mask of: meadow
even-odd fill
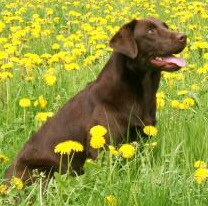
[[[208,206],[208,68],[208,0],[195,1],[189,0],[116,0],[105,0],[101,1],[91,0],[70,1],[58,0],[1,0],[0,5],[0,185],[0,205],[32,205],[43,206],[47,205],[96,206]],[[108,45],[108,41],[123,24],[135,18],[139,19],[151,16],[164,20],[171,29],[186,33],[188,37],[188,43],[186,48],[180,55],[186,59],[187,66],[179,71],[174,73],[163,72],[159,90],[157,96],[157,134],[145,142],[134,142],[135,154],[130,158],[126,158],[105,149],[96,161],[87,160],[85,164],[85,174],[77,177],[56,173],[54,178],[50,180],[47,190],[42,190],[42,174],[34,174],[39,177],[36,183],[27,187],[16,180],[10,187],[4,186],[4,173],[28,138],[70,98],[83,89],[88,82],[94,80],[105,64],[112,52]]]

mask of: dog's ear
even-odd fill
[[[110,47],[114,49],[114,51],[121,53],[133,59],[138,55],[138,50],[136,42],[134,38],[134,29],[137,22],[137,20],[132,20],[130,23],[126,24],[122,27],[120,29],[112,38],[109,43]]]

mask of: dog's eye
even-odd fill
[[[155,29],[156,28],[148,28],[147,33],[150,34],[154,33]]]

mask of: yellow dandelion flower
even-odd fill
[[[92,148],[97,149],[101,148],[105,145],[106,141],[104,137],[102,136],[92,136],[90,141],[90,145]]]
[[[206,67],[202,67],[198,69],[197,72],[197,73],[202,74],[206,74],[208,71]]]
[[[9,40],[7,38],[1,37],[0,38],[0,44],[4,44]]]
[[[114,146],[110,145],[108,147],[111,155],[118,155],[119,153]]]
[[[200,86],[197,84],[192,84],[191,86],[191,90],[195,91],[199,91],[200,90]]]
[[[57,41],[64,41],[65,37],[62,35],[57,35],[56,38]]]
[[[151,136],[156,136],[157,134],[157,128],[153,126],[149,125],[150,126],[145,126],[143,129],[143,131],[146,135]]]
[[[84,149],[83,145],[80,143],[76,141],[68,140],[69,141],[65,141],[60,143],[55,146],[54,152],[56,153],[60,153],[61,155],[63,154],[67,154],[69,155],[72,151],[77,152],[82,152]]]
[[[56,43],[55,42],[52,46],[53,51],[54,50],[58,50],[60,47],[60,45]]]
[[[165,96],[164,92],[160,91],[162,92],[157,92],[156,96],[157,98],[161,98],[164,99],[165,97]]]
[[[41,112],[37,113],[37,115],[35,117],[36,120],[40,122],[44,122],[49,118],[53,116],[55,114],[52,112]]]
[[[7,63],[2,65],[1,68],[2,69],[11,69],[13,66],[13,62],[9,62]]]
[[[8,54],[6,52],[2,51],[0,51],[0,60],[7,58]]]
[[[47,59],[51,58],[51,54],[45,53],[41,55],[41,58],[46,59]]]
[[[157,97],[156,101],[157,109],[161,109],[164,108],[165,104],[165,100],[163,98],[159,98]]]
[[[71,63],[69,64],[65,64],[64,68],[67,70],[78,70],[79,69],[79,65],[75,63]]]
[[[25,80],[28,82],[32,82],[34,79],[35,78],[31,76],[27,76],[26,78],[25,76]]]
[[[208,60],[208,53],[205,53],[203,57],[204,57],[204,59]]]
[[[124,144],[119,148],[118,152],[123,156],[121,157],[127,158],[131,158],[135,155],[135,151],[136,151],[134,146],[130,144]]]
[[[182,90],[177,93],[179,96],[187,94],[189,92],[186,90]]]
[[[195,103],[194,99],[188,97],[183,100],[183,104],[187,105],[189,108],[189,106],[193,106]]]
[[[206,168],[199,168],[195,171],[194,176],[194,178],[197,184],[201,184],[205,182],[207,180],[208,176],[208,169]]]
[[[21,190],[22,190],[23,186],[24,186],[22,180],[20,178],[16,177],[12,177],[11,182],[10,180],[12,187],[13,185],[16,189]]]
[[[47,101],[42,97],[44,96],[40,96],[38,99],[40,107],[43,108],[45,108],[47,104]]]
[[[197,168],[206,168],[207,164],[203,161],[199,160],[194,162],[194,167]]]
[[[42,108],[45,108],[47,105],[47,99],[46,101],[43,97],[43,95],[42,95],[37,98],[39,99],[34,102],[34,106],[37,107],[38,105]]]
[[[104,198],[107,205],[110,206],[117,206],[117,200],[115,196],[111,194],[106,196],[104,197],[106,198]]]
[[[0,22],[0,31],[1,33],[4,29],[5,28],[5,24],[1,21]]]
[[[56,82],[57,81],[56,76],[48,74],[46,74],[45,76],[44,74],[44,79],[47,85],[50,86],[54,85]]]
[[[8,79],[13,78],[13,74],[9,72],[0,72],[0,80],[4,80]]]
[[[48,15],[52,15],[54,13],[53,9],[49,8],[46,8],[46,14]]]
[[[0,163],[5,163],[9,161],[9,158],[2,154],[0,154]]]
[[[171,101],[171,105],[173,108],[177,108],[177,110],[180,106],[180,102],[177,100],[173,100]]]
[[[2,195],[6,195],[8,188],[8,186],[3,184],[1,185],[0,186],[0,194]]]
[[[189,105],[183,102],[181,104],[180,102],[178,109],[185,110],[190,108]]]
[[[25,107],[30,107],[31,106],[31,102],[30,99],[26,98],[21,98],[23,99],[20,99],[19,103],[20,107],[27,108]]]
[[[93,126],[90,130],[91,137],[92,136],[103,136],[107,133],[107,129],[104,127],[100,125],[95,125],[97,126]]]
[[[38,19],[39,18],[39,14],[36,13],[31,16],[35,19]]]

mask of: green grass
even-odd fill
[[[156,6],[144,6],[150,1],[139,2],[133,0],[131,7],[128,2],[120,1],[119,6],[113,1],[107,1],[114,7],[110,14],[115,18],[115,22],[110,22],[109,17],[107,25],[101,25],[108,37],[95,43],[106,43],[112,35],[106,30],[107,26],[116,27],[120,26],[134,15],[146,17],[152,14],[157,14],[172,25],[187,33],[190,40],[187,46],[188,50],[182,55],[189,54],[187,58],[188,63],[194,65],[192,70],[189,66],[187,71],[176,72],[184,75],[184,80],[172,79],[174,86],[170,87],[170,80],[162,78],[160,88],[165,94],[165,107],[157,112],[157,121],[158,135],[149,141],[158,143],[154,149],[146,148],[143,142],[138,142],[138,148],[135,157],[127,160],[117,157],[112,157],[107,151],[102,153],[96,163],[85,163],[85,174],[77,177],[56,174],[50,181],[46,190],[42,190],[42,178],[40,177],[37,183],[25,188],[20,191],[12,190],[6,195],[0,195],[0,205],[32,205],[43,206],[47,205],[98,206],[109,205],[104,200],[107,195],[114,195],[117,201],[117,206],[208,206],[208,182],[198,185],[194,180],[194,173],[195,169],[193,165],[196,160],[202,160],[208,163],[208,98],[207,73],[203,74],[196,73],[198,68],[206,66],[207,60],[202,56],[207,52],[207,48],[190,49],[195,41],[207,42],[207,28],[206,24],[207,18],[203,18],[201,13],[194,12],[198,7],[194,6],[192,10],[187,8],[192,4],[188,0],[183,3],[176,1],[162,1],[165,5],[161,6],[159,1],[154,0],[152,4]],[[67,13],[71,10],[77,11],[84,15],[89,11],[82,5],[88,2],[81,1],[81,5],[75,6],[71,4],[65,6],[65,1],[44,1],[42,9],[26,7],[26,13],[22,15],[26,21],[22,23],[16,22],[8,25],[2,33],[2,37],[7,37],[11,43],[9,28],[20,24],[23,28],[33,22],[32,17],[33,13],[39,13],[43,18],[47,18],[45,11],[46,6],[54,9],[53,17],[60,17],[60,22],[56,24],[45,24],[44,27],[54,31],[47,38],[33,39],[30,34],[26,36],[28,40],[16,56],[21,59],[27,52],[40,54],[47,53],[56,54],[51,48],[51,44],[57,42],[56,35],[61,33],[66,37],[80,30],[83,34],[82,39],[76,41],[86,46],[86,53],[77,57],[75,61],[82,69],[69,71],[64,70],[61,62],[51,65],[46,64],[33,67],[32,74],[34,81],[30,82],[25,81],[23,77],[29,76],[30,69],[23,69],[19,64],[15,64],[12,70],[13,78],[5,81],[0,81],[0,153],[10,157],[10,162],[0,164],[0,181],[3,182],[5,170],[15,157],[26,141],[40,126],[34,118],[38,111],[51,111],[56,112],[67,101],[85,87],[87,83],[94,80],[109,58],[110,52],[103,48],[101,57],[90,65],[84,67],[83,60],[89,55],[95,55],[97,51],[93,46],[85,43],[91,38],[89,33],[83,31],[79,24],[71,23],[66,30],[61,27],[67,26],[68,17]],[[173,109],[170,105],[172,99],[181,100],[185,97],[178,96],[177,92],[185,89],[189,91],[186,96],[194,98],[196,104],[188,110]],[[28,97],[34,102],[42,94],[47,100],[49,105],[44,109],[33,107],[24,109],[19,106],[19,100],[24,97]],[[47,86],[42,77],[49,67],[54,67],[56,71],[57,83],[52,86]],[[108,13],[103,12],[107,7],[105,2],[92,2],[99,7],[90,9],[94,18],[101,17],[105,18]],[[183,23],[184,15],[182,11],[191,11],[195,14]],[[197,84],[201,87],[199,91],[192,91],[190,88],[192,84]],[[0,11],[4,11],[8,1],[3,1]],[[197,30],[191,30],[188,26],[192,24],[197,25]],[[201,1],[204,8],[207,8],[207,1]],[[7,9],[14,13],[19,7]],[[10,59],[0,60],[0,66]],[[177,12],[181,13],[178,17],[170,17]],[[94,26],[101,26],[96,22],[89,22]],[[89,23],[87,17],[83,23]],[[59,51],[65,51],[63,46]],[[170,10],[170,14],[163,11]],[[4,50],[1,44],[0,51]],[[128,7],[130,12],[125,12]],[[176,12],[173,8],[179,8]],[[62,7],[67,6],[65,11]],[[0,20],[4,21],[1,15]],[[102,156],[104,154],[104,162]]]

